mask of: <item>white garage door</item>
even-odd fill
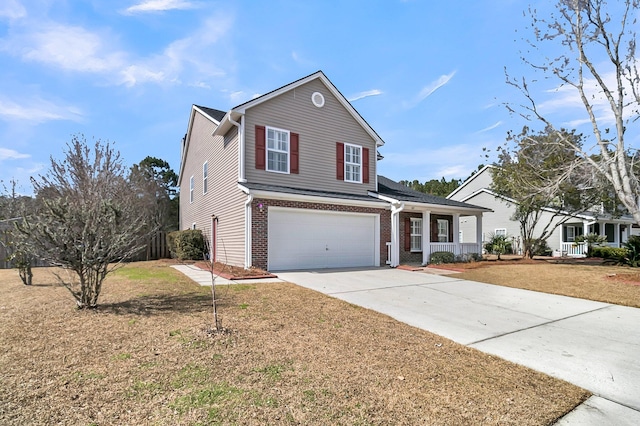
[[[282,270],[345,267],[374,266],[379,265],[379,216],[372,214],[321,212],[314,210],[277,208],[270,207],[269,211],[268,224],[268,264],[270,270]]]

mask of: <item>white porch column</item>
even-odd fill
[[[399,256],[400,248],[399,250],[400,236],[400,223],[399,219],[400,213],[404,208],[404,203],[393,203],[391,206],[391,247],[390,266],[394,268],[398,266],[400,261]]]
[[[583,220],[583,235],[587,235],[589,233],[588,231],[589,229],[589,225],[587,220]]]
[[[453,241],[455,244],[454,248],[455,246],[456,254],[458,255],[462,254],[461,251],[460,241],[459,234],[459,230],[460,220],[459,222],[460,214],[458,213],[454,213],[453,216]]]
[[[563,224],[559,226],[560,231],[559,234],[559,250],[561,257],[563,254],[563,245],[564,239],[565,225]]]
[[[390,266],[394,268],[399,265],[399,212],[394,212],[392,208],[391,221],[391,247]]]
[[[424,211],[422,214],[422,264],[424,265],[428,264],[430,253],[430,238],[431,234],[430,229],[430,211]]]
[[[482,255],[483,236],[482,221],[482,213],[480,213],[475,215],[476,219],[476,242],[478,246],[479,252],[478,254]]]
[[[620,223],[616,223],[615,230],[614,242],[616,243],[616,247],[621,247],[622,245],[622,243],[620,239],[621,235],[620,234]]]

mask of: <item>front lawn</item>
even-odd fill
[[[568,296],[633,307],[640,307],[640,269],[620,266],[600,266],[573,264],[555,264],[540,260],[535,261],[527,260],[510,260],[506,261],[487,261],[465,264],[452,265],[463,269],[464,273],[456,275],[457,278]]]
[[[208,335],[211,322],[210,288],[201,288],[163,262],[143,262],[127,266],[108,278],[97,311],[77,311],[67,290],[55,285],[50,269],[37,268],[31,288],[22,285],[15,270],[0,271],[0,425],[61,425],[292,424],[318,425],[417,424],[493,424],[548,425],[585,399],[589,393],[577,387],[398,322],[385,316],[288,283],[222,286],[218,288],[223,325],[231,330],[229,334]]]

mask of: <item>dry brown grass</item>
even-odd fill
[[[494,284],[586,299],[634,307],[640,307],[640,271],[632,268],[617,266],[593,266],[574,264],[551,264],[545,261],[493,261],[468,264],[463,273],[455,277]]]
[[[569,384],[406,325],[384,316],[288,283],[224,286],[218,290],[224,325],[232,330],[230,334],[210,336],[205,332],[211,322],[209,288],[201,288],[161,262],[131,264],[107,279],[97,311],[77,311],[66,290],[54,285],[49,269],[35,269],[34,287],[22,286],[15,270],[0,272],[0,425],[61,425],[288,424],[389,424],[499,424],[548,425],[587,397],[589,393]]]

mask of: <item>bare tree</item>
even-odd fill
[[[531,50],[521,58],[537,71],[556,78],[562,87],[572,89],[579,97],[593,132],[594,146],[577,146],[570,137],[557,141],[577,153],[584,164],[590,167],[596,182],[607,181],[613,188],[618,199],[640,224],[640,185],[636,170],[637,155],[626,142],[626,135],[630,125],[638,119],[640,108],[640,77],[635,56],[636,50],[636,20],[640,7],[640,0],[624,0],[608,4],[606,0],[559,0],[556,6],[557,13],[546,17],[540,17],[535,9],[529,9],[535,38],[530,43]],[[515,79],[507,75],[507,82],[519,89],[527,101],[519,111],[524,118],[540,120],[546,128],[555,129],[552,122],[544,113],[534,98],[531,87],[532,82],[524,78]],[[535,51],[547,52],[545,59],[538,63],[532,57]],[[561,55],[553,55],[555,48],[561,49]],[[604,106],[605,112],[598,110]]]
[[[510,133],[508,139],[510,143],[498,149],[498,161],[492,171],[492,191],[513,201],[515,209],[512,219],[520,224],[524,257],[533,257],[551,235],[555,229],[570,219],[572,215],[600,205],[603,198],[599,186],[593,186],[593,181],[585,171],[579,154],[563,141],[571,141],[571,146],[581,147],[582,135],[562,129],[558,131],[548,128],[541,132],[532,132],[526,126],[520,134]]]
[[[25,217],[18,228],[29,240],[40,257],[71,272],[66,278],[58,275],[60,282],[71,292],[79,308],[96,308],[103,281],[106,276],[129,257],[146,245],[146,238],[140,238],[144,223],[143,217],[136,209],[135,194],[126,176],[126,169],[122,164],[119,153],[108,143],[96,141],[93,150],[89,148],[83,136],[77,134],[67,146],[65,160],[59,161],[52,158],[49,174],[32,180],[37,199],[42,204],[35,215]]]

